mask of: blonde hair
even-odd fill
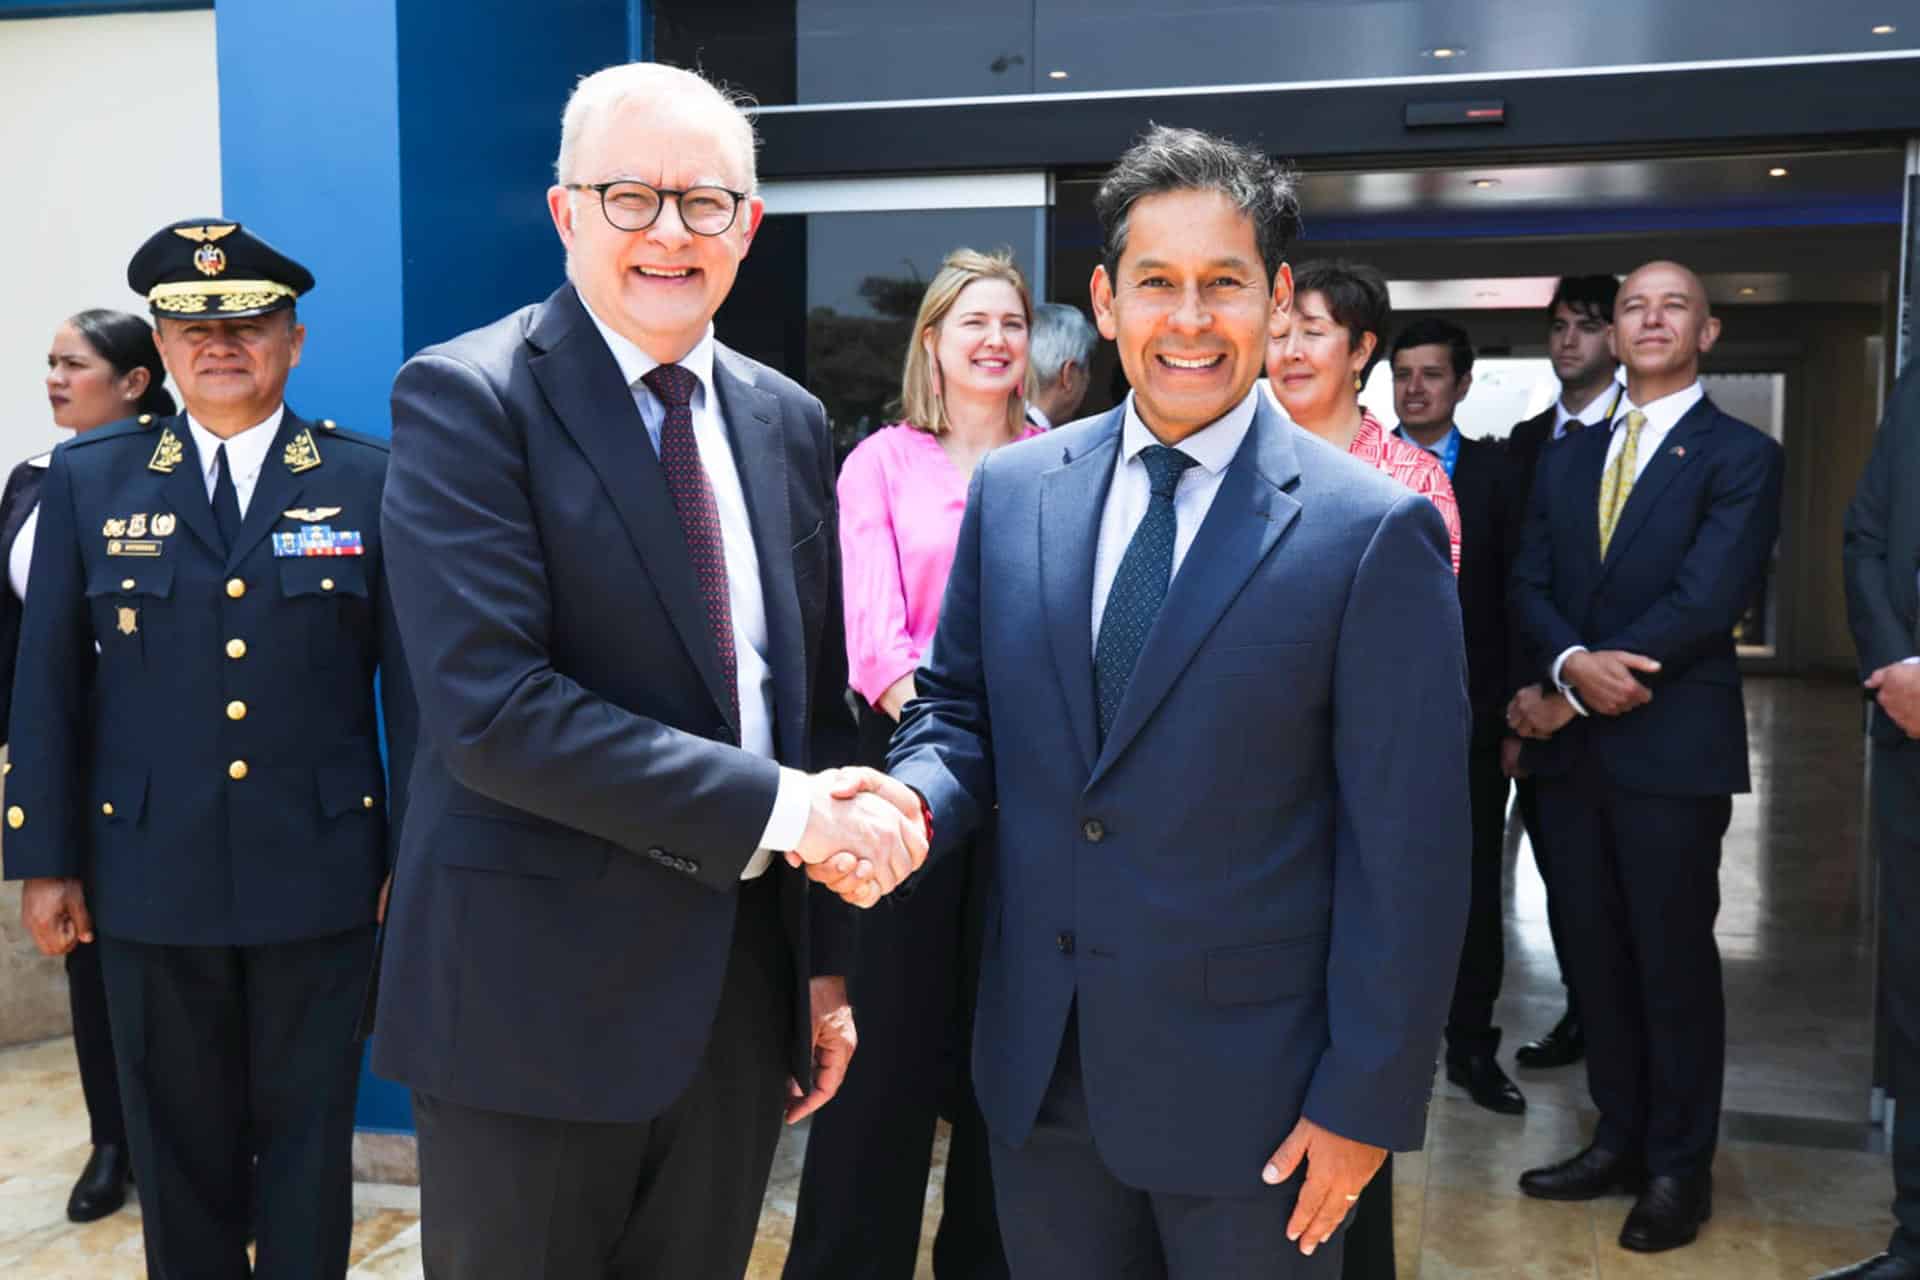
[[[580,79],[566,104],[562,121],[561,139],[555,166],[556,181],[563,184],[576,180],[575,157],[580,140],[609,112],[630,100],[706,102],[736,138],[747,192],[757,191],[756,150],[758,141],[751,115],[752,99],[744,93],[717,84],[694,72],[661,63],[634,62],[608,67]]]
[[[915,323],[905,362],[899,404],[903,420],[915,428],[937,436],[950,430],[951,424],[940,388],[935,359],[928,352],[926,338],[940,327],[965,288],[978,280],[993,279],[1009,283],[1018,295],[1030,330],[1034,310],[1028,286],[1009,249],[986,253],[963,247],[949,253],[925,292]],[[1026,401],[1035,393],[1035,375],[1029,358],[1020,391],[1008,397],[1007,426],[1016,431],[1025,420]]]

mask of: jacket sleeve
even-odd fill
[[[1519,683],[1550,682],[1548,666],[1559,653],[1585,642],[1569,621],[1560,613],[1553,596],[1553,553],[1550,499],[1555,463],[1563,464],[1570,445],[1561,445],[1558,451],[1543,448],[1533,477],[1518,548],[1509,580],[1509,607],[1515,620],[1517,645],[1533,666]]]
[[[1464,937],[1470,879],[1471,824],[1465,786],[1470,720],[1462,621],[1442,523],[1430,504],[1412,496],[1397,503],[1376,529],[1355,573],[1339,632],[1331,716],[1335,800],[1333,890],[1327,974],[1328,1043],[1315,1069],[1302,1110],[1313,1122],[1351,1139],[1395,1149],[1415,1149],[1422,1144],[1435,1055]],[[1406,661],[1406,636],[1423,637],[1420,661]]]
[[[544,548],[537,530],[527,458],[517,424],[480,370],[446,354],[425,353],[407,362],[396,379],[392,400],[394,432],[381,521],[400,640],[408,656],[424,734],[429,735],[458,783],[494,800],[592,834],[636,853],[652,847],[699,852],[694,877],[717,892],[733,892],[772,811],[780,774],[776,762],[627,711],[556,669]]]
[[[1670,669],[1687,665],[1722,644],[1751,603],[1763,577],[1778,534],[1784,455],[1778,444],[1750,428],[1740,428],[1752,436],[1713,470],[1707,507],[1670,586],[1653,605],[1619,632],[1596,638],[1593,648],[1623,650],[1652,657]]]
[[[388,870],[393,870],[401,844],[409,785],[418,736],[418,707],[405,657],[392,598],[391,586],[383,565],[377,604],[379,637],[379,683],[382,719],[387,750]]]
[[[1916,485],[1920,487],[1920,361],[1908,368],[1896,387],[1845,518],[1842,555],[1849,623],[1854,637],[1863,680],[1880,668],[1915,655],[1917,646],[1913,618],[1902,619],[1894,604],[1888,541],[1896,495],[1913,502]],[[1912,574],[1918,566],[1907,560],[1897,571]],[[1904,458],[1908,474],[1900,474]]]
[[[8,563],[12,549],[12,541],[3,535],[21,522],[22,491],[27,487],[31,464],[23,461],[10,475],[0,499],[0,744],[7,742],[11,711],[11,695],[22,620],[22,601],[14,594],[8,574]]]
[[[30,572],[30,587],[13,683],[9,760],[12,767],[5,786],[8,818],[4,841],[5,878],[76,877],[82,874],[84,783],[90,754],[88,709],[95,665],[95,651],[67,456],[57,451],[41,490],[40,512]]]

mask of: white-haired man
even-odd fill
[[[1043,303],[1035,308],[1029,356],[1037,388],[1027,407],[1027,417],[1037,426],[1047,431],[1073,420],[1086,395],[1090,380],[1090,361],[1098,335],[1091,321],[1075,306],[1057,303]]]
[[[797,1120],[832,1097],[854,1047],[845,994],[846,921],[794,866],[867,904],[925,857],[925,827],[875,795],[835,796],[833,778],[799,772],[851,758],[831,446],[820,402],[784,377],[717,344],[710,325],[762,218],[748,119],[698,75],[635,63],[586,77],[568,102],[550,212],[567,252],[569,282],[545,301],[414,357],[394,384],[394,453],[383,516],[401,630],[419,680],[424,734],[403,840],[377,1025],[375,1069],[415,1090],[426,1271],[443,1279],[625,1276],[703,1280],[743,1273],[782,1115]]]

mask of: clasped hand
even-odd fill
[[[1910,739],[1920,739],[1920,664],[1908,662],[1887,665],[1872,673],[1865,686],[1883,710]]]
[[[1634,673],[1658,674],[1662,664],[1650,657],[1622,650],[1578,651],[1569,656],[1561,669],[1561,678],[1573,688],[1589,711],[1610,717],[1620,715],[1652,701],[1653,693]]]
[[[800,844],[786,855],[789,863],[857,907],[870,908],[925,863],[928,850],[925,821],[919,796],[912,789],[874,770],[848,767],[812,776],[809,818]]]

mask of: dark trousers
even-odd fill
[[[1390,1152],[1379,1170],[1363,1189],[1349,1217],[1345,1232],[1345,1249],[1341,1273],[1342,1280],[1395,1280],[1397,1272],[1393,1228],[1393,1158]]]
[[[1883,898],[1883,1007],[1888,1021],[1893,1091],[1897,1100],[1892,1158],[1896,1196],[1894,1212],[1898,1224],[1888,1251],[1920,1264],[1920,744],[1891,749],[1876,744],[1873,763],[1873,812],[1880,858]]]
[[[1576,907],[1563,916],[1566,946],[1587,1035],[1589,1087],[1600,1117],[1594,1140],[1606,1150],[1642,1155],[1655,1175],[1689,1176],[1709,1170],[1717,1141],[1725,1059],[1725,1010],[1720,961],[1713,929],[1718,910],[1721,843],[1731,816],[1731,798],[1662,796],[1615,787],[1596,766],[1563,777],[1540,780],[1540,801],[1553,877]]]
[[[1514,780],[1514,789],[1522,823],[1534,851],[1536,865],[1543,883],[1550,938],[1565,988],[1568,1011],[1578,1016],[1578,999],[1573,987],[1563,939],[1565,931],[1561,918],[1569,909],[1563,891],[1557,891],[1548,868],[1552,860],[1543,850],[1548,837],[1539,813],[1538,784],[1532,777]]]
[[[861,1039],[841,1092],[812,1121],[785,1280],[911,1280],[915,1271],[936,1120],[944,1114],[951,1124],[943,1213],[933,1249],[934,1274],[942,1280],[1003,1280],[1008,1274],[995,1213],[986,1129],[973,1095],[969,1062],[982,916],[972,882],[979,868],[970,852],[958,851],[925,871],[906,896],[893,898],[861,918],[860,961],[849,983]]]
[[[1284,1234],[1304,1178],[1304,1169],[1276,1188],[1255,1183],[1246,1197],[1200,1197],[1142,1190],[1121,1182],[1104,1164],[1095,1146],[1087,1111],[1076,1019],[1070,1016],[1059,1059],[1032,1134],[1018,1149],[995,1141],[991,1152],[1003,1239],[1013,1276],[1020,1280],[1329,1280],[1340,1275],[1346,1229],[1339,1230],[1309,1258]]]
[[[1469,754],[1469,794],[1472,830],[1471,890],[1467,924],[1446,1030],[1448,1056],[1461,1057],[1496,1053],[1501,1036],[1492,1019],[1504,972],[1504,918],[1502,896],[1505,815],[1509,784],[1500,764],[1500,741],[1497,724],[1492,732],[1477,733]]]
[[[354,1032],[371,965],[373,932],[370,927],[320,939],[247,947],[154,945],[103,937],[100,945],[133,1163],[140,1192],[149,1277],[153,1280],[219,1280],[250,1276],[334,1280],[346,1273],[351,1231],[351,1151],[360,1051]],[[257,1196],[257,1259],[250,1270],[246,1242]]]
[[[473,1108],[418,1092],[413,1095],[420,1166],[424,1273],[429,1280],[723,1280],[745,1272],[784,1111],[792,1036],[793,963],[780,917],[776,874],[743,885],[733,944],[710,1038],[690,1085],[665,1112],[639,1123],[590,1123],[555,1120]],[[528,1045],[526,1053],[588,1053],[584,1045]]]
[[[69,981],[69,999],[78,1068],[90,1123],[91,1140],[94,1145],[125,1145],[126,1136],[99,945],[82,945],[67,953],[66,970]]]

